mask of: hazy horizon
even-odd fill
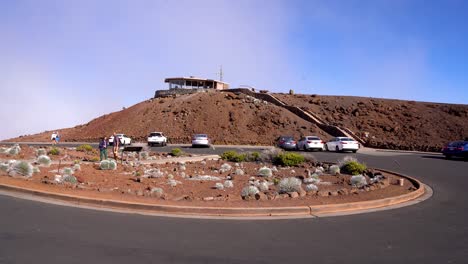
[[[0,117],[4,124],[0,132],[0,139],[4,139],[83,124],[106,113],[118,111],[152,97],[156,89],[165,89],[164,77],[195,76],[216,79],[219,66],[223,65],[224,79],[234,88],[244,84],[274,92],[287,92],[292,89],[298,94],[343,95],[460,104],[468,104],[467,78],[468,48],[465,44],[468,36],[467,21],[468,2],[454,0],[440,2],[408,1],[283,1],[277,0],[207,1],[39,1],[0,1],[0,33],[3,40],[0,44],[0,87],[3,99],[0,109]]]

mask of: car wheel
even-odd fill
[[[340,150],[338,146],[337,145],[335,151],[338,152],[340,152]]]
[[[329,151],[328,145],[325,145],[325,150],[328,151]]]
[[[450,155],[445,155],[446,160],[447,159],[451,159],[453,157]]]
[[[351,151],[354,153],[355,153],[358,151],[356,150]]]

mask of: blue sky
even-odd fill
[[[468,1],[412,1],[408,0],[376,1],[278,1],[273,0],[153,1],[104,1],[20,1],[0,0],[0,89],[2,97],[0,108],[0,139],[86,123],[95,117],[127,107],[151,97],[156,89],[167,88],[163,81],[167,77],[195,75],[215,79],[220,64],[224,67],[224,79],[234,87],[244,84],[277,92],[286,92],[292,88],[297,93],[335,95],[350,95],[468,104],[468,28]]]

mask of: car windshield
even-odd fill
[[[197,134],[193,137],[200,138],[207,138],[207,135],[205,134]]]
[[[159,137],[163,135],[160,133],[152,133],[151,132],[150,137]]]
[[[462,142],[458,141],[454,141],[456,142],[451,142],[447,145],[449,146],[454,147],[456,147],[462,144]]]
[[[307,140],[320,140],[320,138],[316,137],[307,137]]]
[[[287,141],[293,141],[294,140],[293,137],[285,136],[286,137],[281,137],[280,140]]]
[[[340,138],[340,141],[355,141],[353,139],[349,138]]]

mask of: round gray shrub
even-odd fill
[[[307,192],[312,191],[318,191],[318,187],[314,184],[307,184],[305,187],[305,189]]]
[[[367,181],[365,177],[362,175],[355,175],[351,177],[350,181],[352,186],[355,187],[362,187],[366,185],[367,185]]]
[[[255,194],[259,193],[259,189],[257,187],[253,186],[246,186],[248,187],[244,187],[241,192],[241,196],[244,197],[254,196]]]
[[[150,193],[151,195],[159,197],[163,195],[164,193],[163,189],[158,187],[152,187]]]
[[[257,187],[258,187],[260,191],[264,192],[269,190],[269,187],[268,182],[264,181],[259,183],[258,182]]]
[[[81,170],[81,168],[80,164],[76,164],[73,166],[73,170],[77,171]]]
[[[243,170],[239,168],[235,170],[235,174],[238,175],[244,175],[245,174]]]
[[[222,163],[220,170],[218,170],[222,173],[229,171],[232,169],[232,166],[226,163],[224,163],[223,165]]]
[[[141,153],[140,151],[139,157],[140,155],[140,159],[144,160],[148,159],[149,155],[148,152],[144,151],[142,151]]]
[[[172,187],[176,187],[179,182],[173,179],[169,179],[167,183],[169,185]]]
[[[62,178],[62,181],[67,183],[76,184],[78,183],[78,181],[76,177],[72,175],[68,174],[66,176],[65,174]]]
[[[21,149],[18,145],[16,145],[14,146],[9,149],[8,150],[8,154],[12,155],[16,155],[20,153]]]
[[[116,164],[115,160],[107,159],[109,160],[104,160],[100,162],[100,169],[103,170],[115,170],[117,167],[117,162]]]
[[[279,192],[281,193],[296,192],[300,190],[301,188],[301,180],[297,179],[299,178],[292,177],[288,177],[290,178],[285,178],[280,181],[278,185]]]
[[[49,158],[47,155],[41,155],[37,158],[36,162],[41,165],[44,166],[50,166],[51,162],[50,156]]]
[[[33,169],[33,174],[35,174],[40,173],[40,169],[38,167],[34,166]]]
[[[7,172],[10,166],[8,163],[0,163],[0,171],[2,171]]]
[[[272,170],[270,168],[266,167],[263,167],[258,170],[258,176],[267,177],[271,177],[272,175]]]
[[[224,190],[224,185],[221,183],[216,183],[215,186],[216,189],[220,190]]]
[[[333,165],[329,167],[329,172],[331,175],[335,175],[335,176],[340,174],[340,167],[337,165]]]
[[[2,147],[0,147],[0,154],[6,154],[8,152],[8,148]]]
[[[30,163],[23,161],[18,161],[13,164],[11,169],[9,173],[11,177],[12,176],[21,176],[26,177],[28,178],[32,176],[33,172],[33,167]]]
[[[63,175],[73,175],[73,171],[74,172],[72,168],[67,167],[63,169]]]
[[[36,154],[37,156],[46,155],[47,153],[46,149],[41,148],[36,150]]]
[[[234,186],[232,181],[230,180],[226,180],[224,183],[224,187],[227,188],[233,188]]]
[[[302,181],[306,184],[318,184],[321,180],[320,178],[316,177],[312,177],[310,178],[306,178]]]

